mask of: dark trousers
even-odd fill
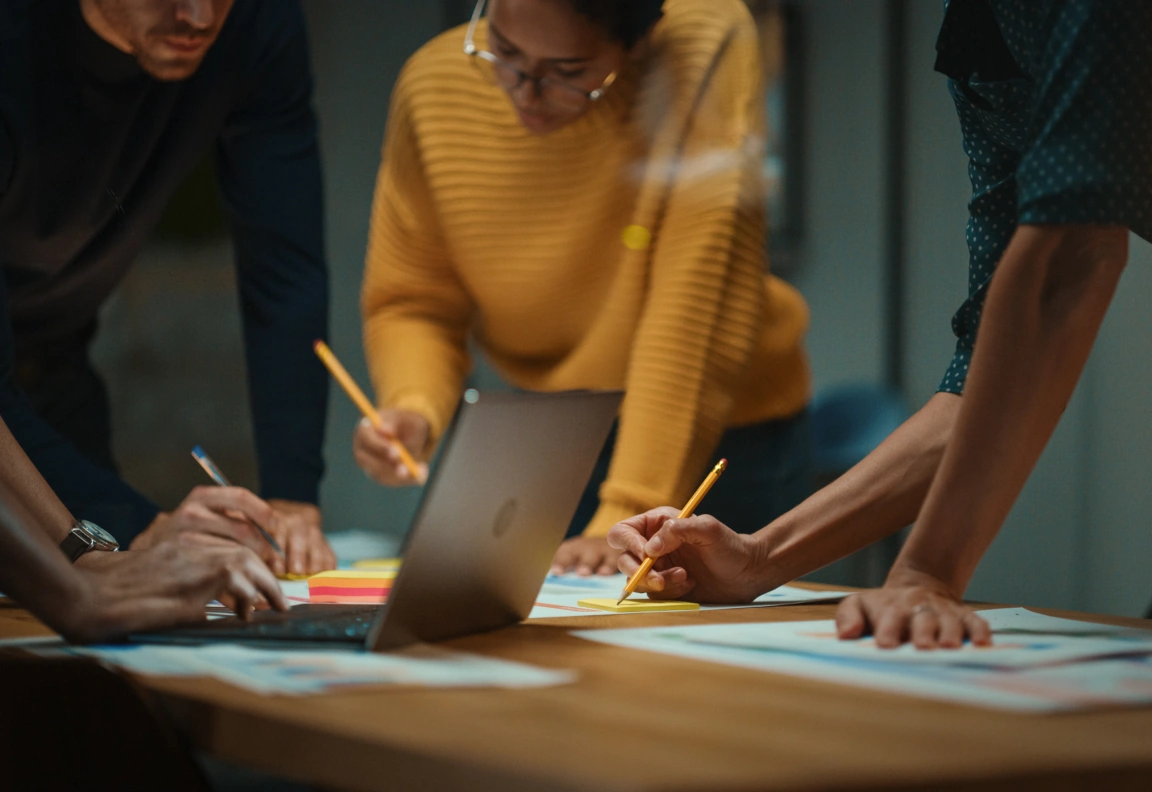
[[[115,473],[117,468],[112,452],[110,407],[108,393],[102,378],[92,366],[88,356],[88,344],[86,340],[50,354],[18,355],[16,369],[17,380],[28,396],[36,413],[94,464]]]
[[[811,493],[811,448],[809,418],[806,410],[794,416],[726,430],[707,468],[699,472],[701,480],[714,462],[725,457],[730,465],[697,509],[697,514],[711,514],[733,530],[743,533],[752,533],[803,501]],[[606,477],[615,446],[616,430],[614,426],[603,448],[568,531],[567,537],[579,535],[593,516],[599,504],[598,490]],[[677,508],[684,504],[667,504]]]

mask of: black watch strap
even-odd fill
[[[60,547],[69,560],[74,563],[78,558],[93,548],[95,543],[83,532],[73,529],[61,543]]]
[[[92,550],[113,551],[119,550],[119,545],[115,537],[94,523],[86,520],[78,520],[69,533],[60,544],[61,549],[71,562],[75,562],[79,557]]]

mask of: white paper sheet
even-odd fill
[[[282,592],[288,601],[290,606],[310,602],[310,594],[308,581],[306,580],[282,580],[278,581]]]
[[[52,635],[48,636],[36,636],[5,638],[0,639],[0,648],[12,647],[18,648],[40,646],[63,645],[64,641],[60,636]]]
[[[1024,635],[1032,633],[1084,636],[1106,636],[1124,639],[1133,638],[1139,640],[1152,638],[1152,630],[1147,630],[1053,617],[1023,608],[999,608],[980,611],[979,615],[997,632],[1003,634],[1019,634]]]
[[[896,658],[891,651],[870,648],[865,656],[798,650],[787,642],[778,649],[755,648],[708,641],[740,628],[757,628],[763,625],[706,625],[681,627],[586,631],[572,633],[580,637],[613,645],[911,695],[1003,709],[1037,712],[1152,704],[1152,654],[1113,659],[1097,659],[1050,665],[1006,667],[935,663],[909,663]],[[993,622],[995,633],[1007,641],[1017,640],[1022,633],[1066,638],[1071,634],[1102,636],[1079,622],[1055,619],[1018,608],[981,613]],[[781,625],[802,630],[830,631],[833,622],[790,623]],[[1119,630],[1115,641],[1128,648],[1136,644],[1126,630]],[[829,645],[822,639],[816,639],[822,649]],[[1047,650],[1036,649],[1040,656]]]
[[[332,650],[283,650],[254,648],[231,644],[214,644],[202,646],[130,645],[67,648],[68,653],[92,657],[103,663],[141,674],[163,676],[209,676],[261,694],[306,695],[365,685],[398,685],[432,687],[482,687],[525,688],[564,684],[575,680],[574,672],[553,670],[427,646],[420,646],[397,653],[380,654],[368,652]]]
[[[879,649],[871,637],[848,641],[839,640],[832,621],[792,622],[710,626],[707,631],[684,638],[691,642],[766,651],[787,652],[863,660],[881,660],[894,663],[928,665],[960,665],[1006,667],[1029,667],[1129,653],[1152,653],[1152,632],[1098,628],[1096,634],[1080,628],[1084,623],[1051,618],[1021,609],[1012,609],[1008,612],[995,611],[996,637],[991,646],[979,647],[967,642],[958,649],[925,651],[906,644],[894,649]],[[1075,625],[1073,632],[1062,628],[1067,624]]]
[[[583,577],[572,575],[548,576],[528,618],[532,619],[600,615],[621,615],[616,613],[581,606],[577,603],[582,599],[607,596],[618,597],[627,581],[627,576],[618,574],[611,576],[597,576]],[[714,610],[823,602],[839,600],[851,593],[840,591],[813,591],[792,586],[782,586],[761,596],[753,604],[733,605],[703,605],[700,610]],[[643,594],[634,594],[638,598],[647,596]]]
[[[398,555],[402,542],[402,537],[377,531],[369,531],[357,529],[326,532],[326,537],[341,566],[358,560],[394,557]]]

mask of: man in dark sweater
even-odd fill
[[[327,273],[324,265],[320,168],[303,16],[294,0],[7,0],[0,9],[0,261],[4,275],[0,300],[0,416],[73,515],[104,525],[124,545],[142,549],[187,529],[229,535],[250,544],[276,571],[313,572],[335,565],[323,535],[317,502],[327,391],[326,374],[311,353],[311,342],[327,333]],[[253,511],[242,490],[198,488],[173,513],[165,513],[118,478],[112,462],[106,392],[87,358],[99,308],[122,278],[147,239],[171,194],[198,161],[212,148],[234,243],[262,496],[276,512],[269,529],[287,552],[283,561],[236,516]]]

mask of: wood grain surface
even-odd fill
[[[303,698],[258,696],[209,679],[149,678],[142,680],[200,749],[219,757],[334,789],[623,790],[1152,789],[1152,708],[1060,715],[1013,714],[612,647],[571,637],[569,630],[832,618],[833,604],[747,610],[599,616],[543,620],[448,643],[452,648],[554,668],[578,670],[580,679],[572,685],[532,690],[432,690],[376,688]],[[0,639],[44,629],[17,607],[0,605]],[[1054,615],[1142,627],[1149,622],[1044,611]]]

